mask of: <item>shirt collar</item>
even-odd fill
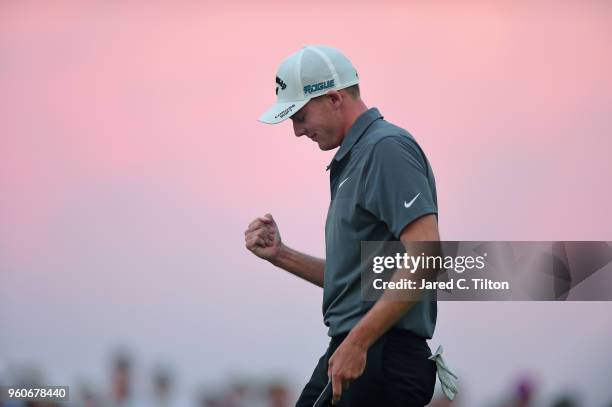
[[[377,108],[370,108],[359,116],[353,124],[344,138],[339,149],[326,169],[328,171],[334,161],[339,161],[343,159],[369,127],[375,120],[384,118],[383,117]]]

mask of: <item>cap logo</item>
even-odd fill
[[[275,119],[282,118],[291,112],[296,105],[294,103],[287,108],[282,111],[278,114],[273,117],[277,118]]]
[[[286,85],[282,79],[277,76],[276,77],[276,84],[277,84],[284,90],[286,87]],[[278,91],[279,89],[277,85],[276,90],[276,95],[278,95]]]
[[[304,94],[307,94],[317,92],[317,91],[333,87],[335,86],[335,81],[336,80],[332,79],[327,81],[321,82],[315,84],[309,85],[304,86]]]

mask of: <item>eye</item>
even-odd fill
[[[296,121],[299,123],[303,123],[305,119],[306,115],[300,117],[296,117]]]

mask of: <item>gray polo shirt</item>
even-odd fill
[[[372,108],[359,116],[347,134],[328,168],[330,172],[331,201],[328,211],[325,230],[326,248],[326,261],[324,279],[323,306],[324,322],[329,327],[328,334],[332,337],[349,331],[375,303],[362,301],[361,288],[361,273],[366,264],[361,264],[361,241],[397,241],[403,229],[414,220],[427,214],[437,214],[437,201],[434,175],[427,159],[416,141],[407,131],[384,120],[377,108]],[[437,314],[436,293],[413,306],[396,324],[397,328],[408,330],[424,338],[430,339],[433,335]]]

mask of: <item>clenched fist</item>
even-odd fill
[[[262,217],[258,217],[249,224],[248,228],[245,232],[245,247],[261,258],[270,261],[274,261],[281,249],[282,242],[278,228],[271,214],[267,214]]]

